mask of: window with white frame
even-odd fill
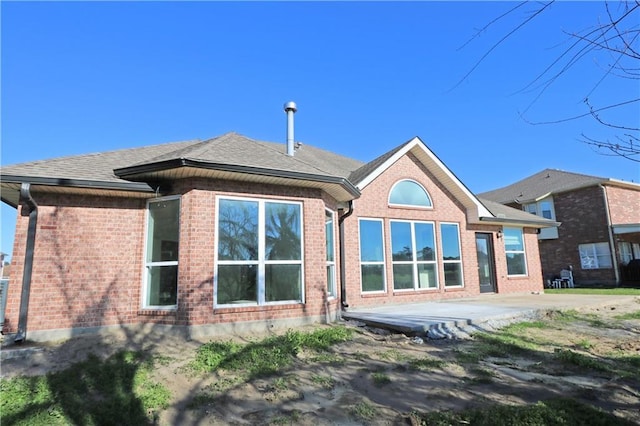
[[[440,223],[443,265],[445,275],[444,282],[445,287],[463,286],[463,277],[460,240],[459,225],[456,223]]]
[[[533,203],[523,204],[523,210],[535,215],[537,215],[550,220],[556,220],[553,198],[550,196]],[[547,239],[554,239],[558,238],[558,228],[556,227],[541,228],[537,238],[544,240]]]
[[[218,197],[217,206],[217,256],[215,280],[215,305],[262,305],[271,303],[296,302],[303,302],[302,210],[301,203],[256,199]]]
[[[609,244],[605,242],[596,243],[582,244],[578,246],[582,269],[605,269],[612,268],[612,262]]]
[[[421,289],[438,288],[434,224],[429,222],[403,221],[394,220],[390,222],[391,230],[393,280],[393,290]]]
[[[145,249],[145,264],[146,270],[143,308],[175,308],[177,301],[179,233],[180,198],[171,198],[155,199],[147,202],[147,235]]]
[[[432,203],[428,193],[422,185],[412,180],[401,180],[394,185],[390,192],[389,199],[389,204],[391,205],[406,206],[432,208]]]
[[[381,219],[359,219],[360,264],[361,266],[361,288],[362,292],[381,292],[385,291],[385,266],[384,253],[383,222]]]
[[[503,228],[503,235],[507,264],[507,268],[508,276],[522,276],[527,275],[526,255],[522,228]]]
[[[621,261],[623,265],[627,265],[633,258],[632,245],[630,242],[619,242],[619,249]]]
[[[335,256],[335,243],[334,245],[335,228],[334,221],[335,213],[329,210],[325,210],[325,228],[326,250],[326,262],[327,284],[327,295],[330,297],[336,297],[336,279]]]

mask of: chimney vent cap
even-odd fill
[[[284,111],[287,112],[290,110],[294,112],[294,114],[297,110],[297,106],[295,102],[291,101],[290,101],[284,104]]]

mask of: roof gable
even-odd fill
[[[358,179],[353,183],[361,191],[396,162],[400,158],[410,152],[441,182],[454,197],[464,205],[467,210],[467,216],[469,221],[477,222],[480,217],[493,217],[493,215],[461,181],[455,175],[417,136],[413,139],[386,153],[354,172],[355,178],[352,174],[352,179]]]

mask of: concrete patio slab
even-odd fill
[[[584,307],[603,306],[637,298],[636,296],[588,295],[571,294],[542,294],[510,295],[502,295],[494,294],[471,298],[437,301],[354,309],[348,308],[342,315],[342,319],[350,321],[358,321],[373,327],[391,330],[410,335],[425,336],[429,338],[441,338],[466,337],[476,331],[490,331],[515,322],[539,318],[548,311],[578,309]]]

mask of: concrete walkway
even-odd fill
[[[473,298],[437,301],[398,305],[388,305],[371,308],[349,309],[341,315],[344,320],[357,321],[373,327],[391,330],[410,335],[424,336],[430,338],[466,337],[476,331],[490,331],[514,322],[539,318],[547,311],[578,309],[584,307],[604,306],[634,299],[638,296],[587,295],[571,294],[544,294],[504,295],[492,294]]]

